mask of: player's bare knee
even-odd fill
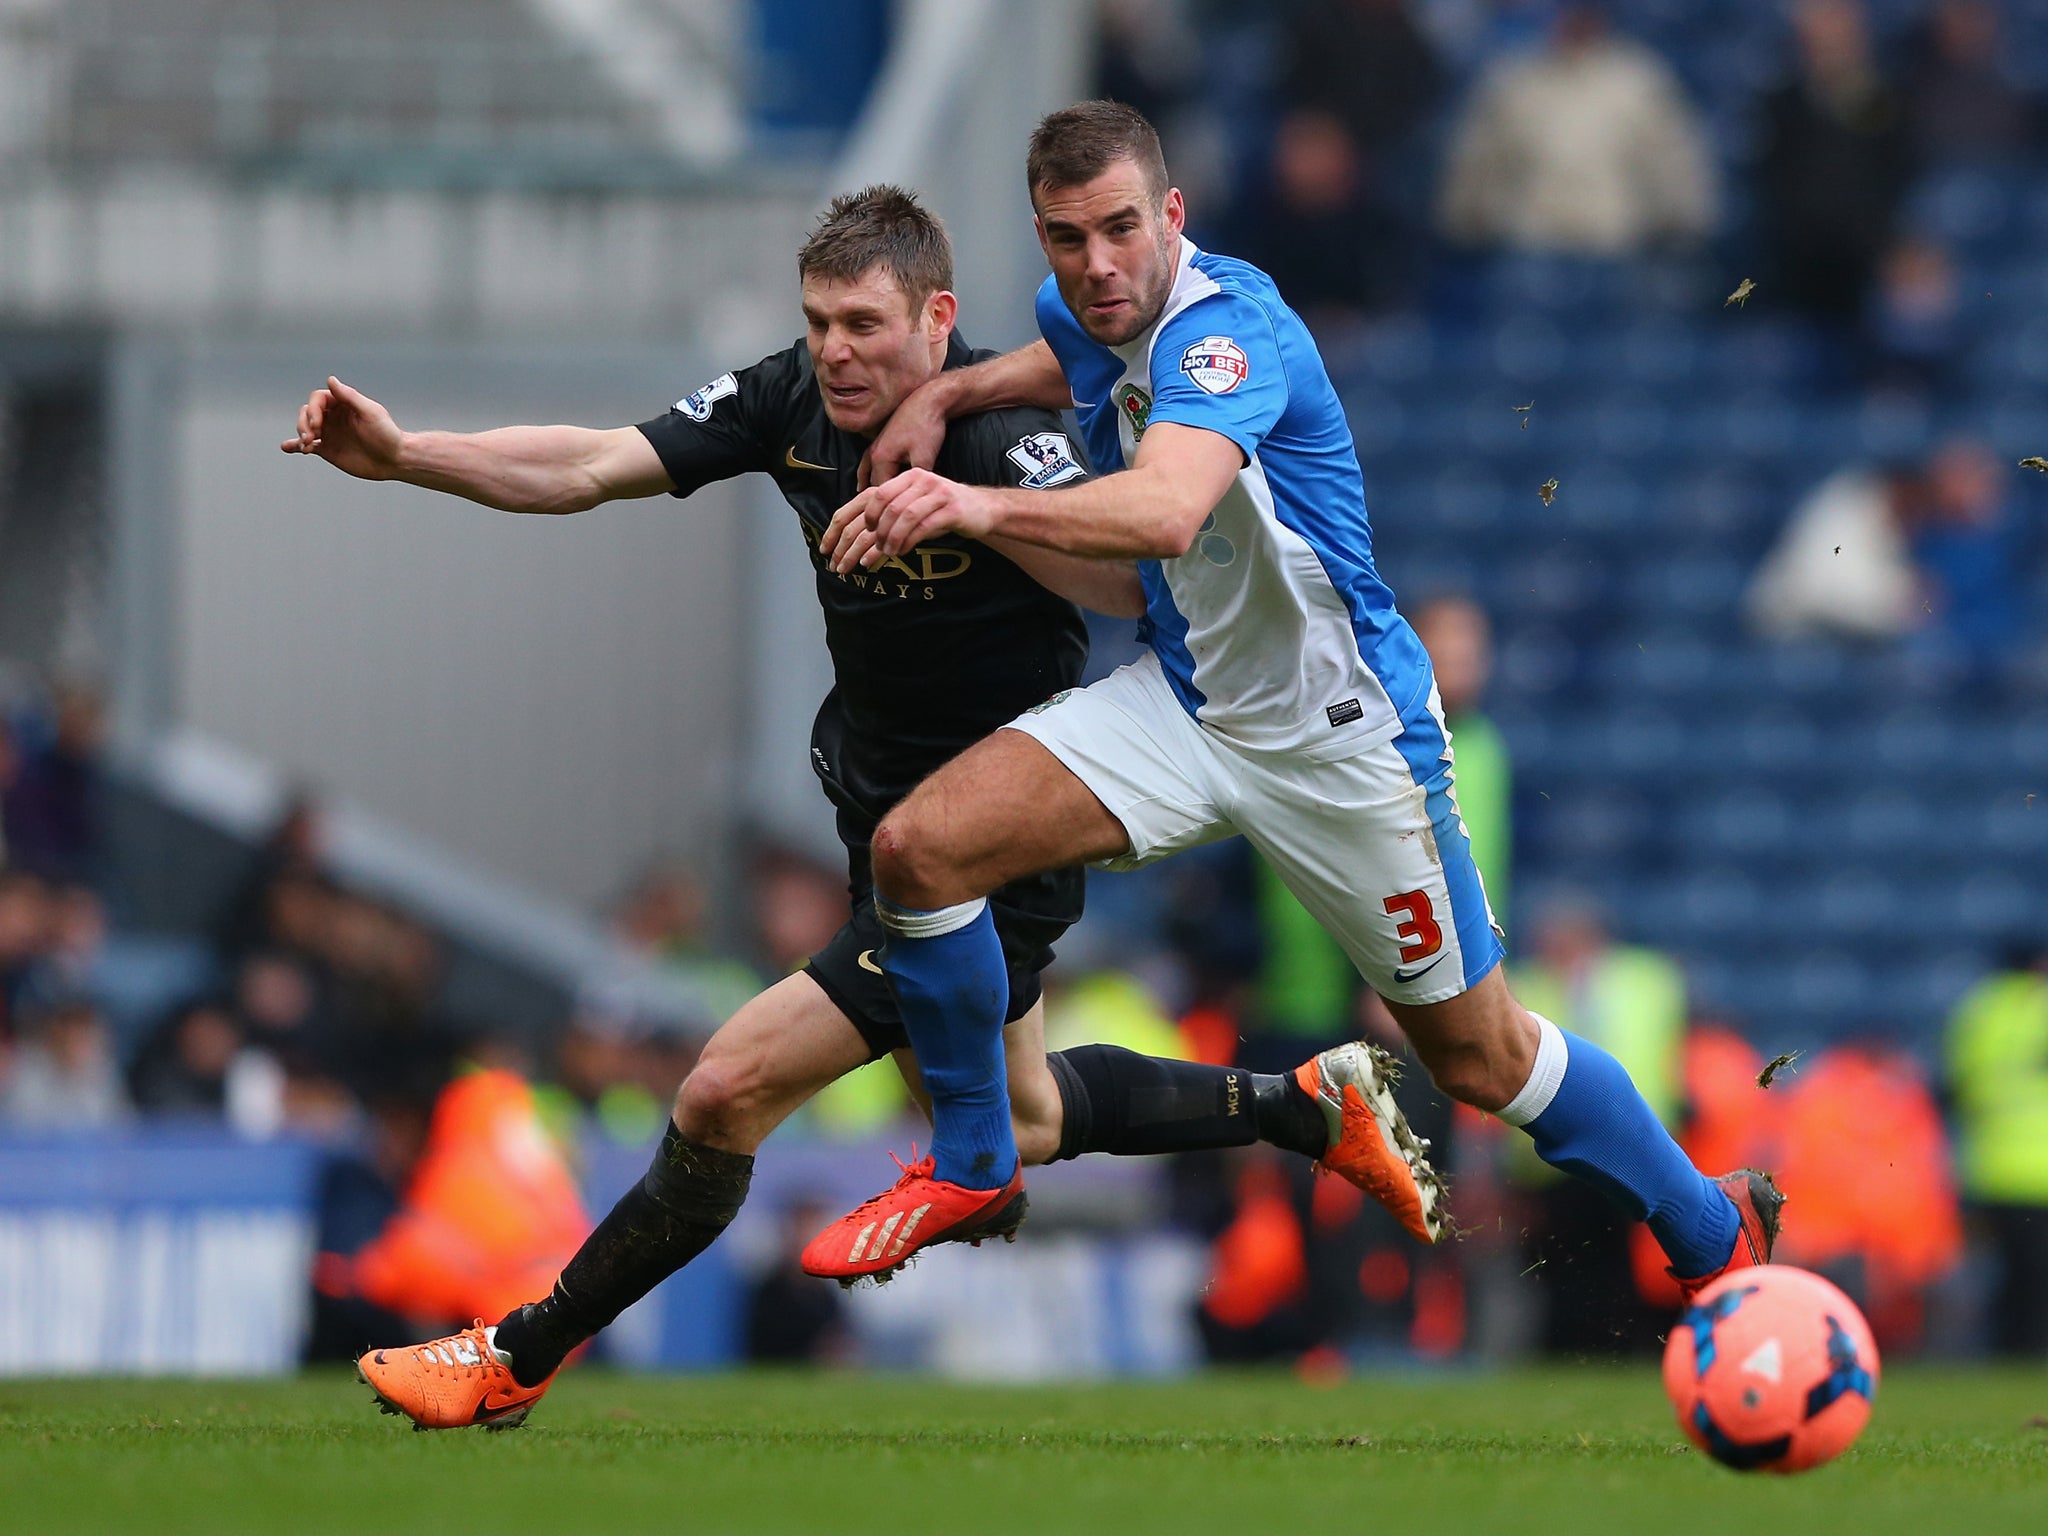
[[[676,1096],[675,1123],[688,1136],[716,1144],[747,1131],[770,1097],[764,1074],[744,1056],[719,1056],[702,1058],[685,1079]]]
[[[1522,1084],[1506,1080],[1512,1073],[1505,1070],[1503,1061],[1476,1039],[1440,1042],[1427,1049],[1418,1043],[1418,1051],[1437,1089],[1454,1100],[1489,1113],[1495,1112],[1512,1101]]]
[[[879,824],[869,846],[877,889],[891,900],[913,908],[934,909],[971,898],[955,891],[948,866],[916,810],[908,805],[899,807]]]
[[[910,875],[912,838],[899,816],[899,812],[893,812],[879,823],[870,840],[870,855],[873,874],[879,888],[891,892],[899,891]]]
[[[1039,1111],[1018,1106],[1013,1103],[1013,1132],[1021,1162],[1032,1167],[1052,1162],[1059,1151],[1061,1130],[1056,1103],[1051,1116]]]

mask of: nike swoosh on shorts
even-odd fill
[[[1392,979],[1398,984],[1408,984],[1418,979],[1443,961],[1448,955],[1441,954],[1427,964],[1411,972],[1405,972],[1397,968]]]

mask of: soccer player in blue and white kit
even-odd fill
[[[908,397],[872,450],[875,472],[931,463],[947,418],[1004,404],[1077,407],[1098,481],[1044,494],[963,485],[914,466],[863,492],[834,518],[824,545],[841,571],[876,562],[943,531],[1001,536],[1085,556],[1140,561],[1151,654],[1092,686],[1059,695],[942,767],[884,819],[872,842],[879,909],[890,937],[884,962],[935,1104],[933,1160],[818,1236],[805,1267],[847,1280],[891,1270],[926,1239],[974,1229],[973,1211],[1014,1204],[1021,1194],[1000,1065],[1004,970],[984,897],[1008,879],[1075,862],[1130,867],[1237,832],[1254,845],[1383,997],[1442,1091],[1527,1131],[1544,1160],[1599,1187],[1653,1230],[1688,1294],[1729,1268],[1768,1260],[1782,1200],[1766,1176],[1745,1170],[1711,1180],[1692,1167],[1611,1055],[1520,1007],[1500,976],[1501,947],[1455,801],[1452,753],[1427,656],[1374,565],[1360,471],[1344,414],[1311,335],[1260,270],[1186,241],[1181,193],[1169,186],[1156,135],[1138,112],[1094,101],[1050,114],[1032,136],[1027,170],[1039,236],[1053,272],[1036,300],[1042,343],[936,379]],[[1371,1114],[1347,1088],[1346,1116]]]

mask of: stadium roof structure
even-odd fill
[[[21,84],[10,139],[29,156],[72,170],[141,163],[210,164],[242,174],[436,184],[663,184],[730,163],[742,147],[738,76],[729,40],[704,36],[692,13],[719,10],[702,4],[655,8],[633,29],[605,8],[545,0],[347,0],[314,8],[278,0],[183,0],[176,7],[139,0],[23,0],[0,18],[0,70]]]

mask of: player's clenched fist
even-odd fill
[[[297,435],[279,444],[284,452],[319,456],[355,477],[375,480],[391,478],[396,472],[404,436],[387,410],[379,403],[331,376],[325,388],[314,390],[298,412]]]
[[[820,538],[819,548],[836,573],[844,575],[863,563],[876,542],[876,535],[869,522],[869,513],[875,492],[869,488],[838,509]]]

